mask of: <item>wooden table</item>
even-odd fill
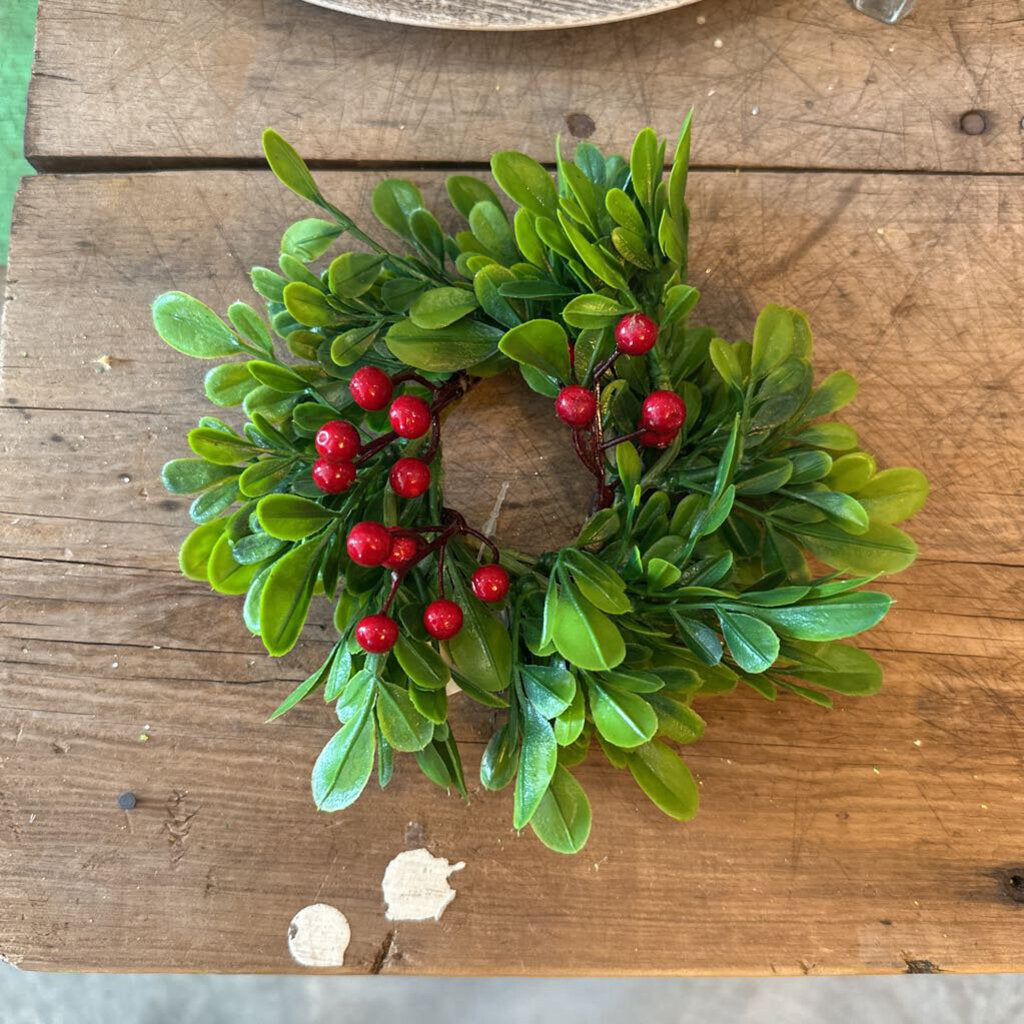
[[[25,183],[16,211],[3,336],[0,511],[0,954],[23,968],[57,970],[289,971],[288,921],[305,904],[327,902],[347,914],[353,932],[344,970],[393,973],[730,974],[1010,970],[1024,966],[1024,834],[1022,685],[1024,553],[1021,324],[1024,320],[1023,23],[1016,0],[923,0],[913,18],[892,30],[850,11],[841,0],[715,0],[638,22],[535,36],[450,34],[363,22],[287,0],[182,0],[174,5],[43,0],[28,129],[29,158],[45,173]],[[866,641],[888,673],[881,696],[828,711],[741,695],[703,704],[709,736],[688,755],[702,786],[703,808],[695,823],[674,825],[646,803],[629,779],[595,759],[580,774],[595,803],[595,831],[584,855],[564,859],[510,829],[511,796],[473,789],[468,807],[408,771],[335,817],[313,812],[306,776],[332,718],[316,701],[269,727],[261,721],[330,643],[325,619],[288,660],[272,662],[244,632],[237,605],[179,577],[174,551],[187,526],[182,502],[163,493],[157,475],[201,410],[201,367],[174,354],[151,331],[148,304],[158,291],[180,287],[220,308],[246,293],[246,268],[273,259],[281,229],[304,210],[260,165],[259,130],[272,124],[322,167],[327,194],[365,219],[372,181],[397,167],[436,197],[448,166],[480,170],[493,147],[517,147],[548,160],[555,132],[621,148],[643,123],[672,134],[688,105],[696,105],[693,266],[705,319],[740,337],[762,302],[784,299],[811,314],[822,371],[846,365],[864,382],[852,419],[886,463],[924,466],[934,495],[913,526],[922,557],[890,587],[898,606]],[[520,423],[531,400],[509,386],[485,394],[459,424],[447,455],[457,502],[487,509],[503,479],[517,488],[499,527],[506,540],[530,535],[543,511],[571,530],[575,507],[550,430]],[[379,881],[397,851],[419,846],[468,866],[452,880],[459,894],[440,922],[392,923],[385,918]],[[539,477],[496,446],[509,424],[553,469]],[[456,726],[471,762],[479,751],[487,716],[465,709]],[[122,790],[139,796],[130,814],[116,804]]]

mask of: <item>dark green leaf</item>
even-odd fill
[[[847,638],[871,628],[885,616],[891,604],[891,598],[882,592],[858,591],[788,607],[758,608],[754,614],[784,636],[806,641],[827,641]]]
[[[512,722],[506,722],[497,732],[493,734],[486,747],[481,761],[480,776],[482,784],[489,790],[499,790],[510,784],[516,773],[519,761],[518,734]]]
[[[764,671],[774,663],[779,653],[779,639],[768,625],[759,619],[746,614],[727,611],[723,608],[717,608],[717,613],[726,642],[733,657],[738,665],[747,672],[756,674]]]
[[[576,692],[576,680],[566,669],[551,665],[522,665],[520,671],[526,694],[530,702],[548,719],[555,718],[568,708]]]
[[[398,663],[416,685],[429,690],[443,690],[450,679],[450,672],[437,651],[427,643],[403,633],[396,644],[394,650]]]
[[[277,560],[264,586],[260,603],[261,634],[265,648],[273,656],[281,656],[291,650],[298,639],[306,619],[324,548],[316,539],[299,545]]]
[[[171,494],[192,494],[206,489],[228,478],[238,475],[238,467],[233,465],[217,465],[200,458],[184,458],[170,461],[163,466],[161,477],[164,486]]]
[[[433,733],[433,725],[413,706],[406,689],[381,680],[378,684],[377,716],[381,731],[388,743],[397,751],[412,752],[423,749],[431,740]]]

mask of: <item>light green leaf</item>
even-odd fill
[[[307,166],[291,145],[269,127],[264,132],[262,138],[263,149],[268,165],[280,181],[302,198],[318,204],[322,198]]]
[[[446,327],[472,312],[478,304],[474,294],[464,289],[446,286],[432,289],[421,294],[412,305],[409,312],[410,318],[416,326],[430,330]]]
[[[260,618],[262,639],[265,647],[272,656],[282,656],[294,647],[305,623],[324,548],[318,540],[312,540],[299,545],[277,560],[264,585],[260,603]]]
[[[591,713],[597,730],[606,740],[623,749],[634,748],[650,740],[657,730],[657,715],[645,698],[617,686],[612,685],[603,680],[589,679],[588,686]]]
[[[590,806],[585,793],[575,778],[563,767],[557,766],[549,786],[530,821],[531,828],[543,844],[554,851],[565,854],[572,854],[581,850],[586,843],[590,833],[592,816]]]
[[[318,810],[339,811],[352,804],[363,791],[372,773],[376,741],[376,735],[368,703],[358,716],[349,720],[326,745],[316,760],[312,773],[312,792]]]
[[[412,233],[409,223],[409,219],[413,211],[423,206],[423,198],[419,189],[410,182],[399,179],[389,179],[380,182],[374,189],[371,202],[373,213],[384,226],[405,239],[412,240]]]
[[[310,327],[320,327],[331,326],[341,322],[343,316],[329,304],[325,295],[322,291],[303,281],[293,281],[285,286],[283,295],[285,307],[292,318],[300,324]]]
[[[331,244],[343,231],[343,226],[316,218],[308,218],[294,223],[285,231],[281,241],[281,250],[305,263],[314,261],[324,254]]]
[[[529,701],[519,709],[522,732],[522,743],[514,795],[513,824],[516,829],[524,828],[533,816],[551,780],[557,764],[557,746],[551,724]]]
[[[492,174],[500,187],[516,203],[535,215],[553,219],[557,214],[558,200],[554,184],[550,175],[536,160],[524,154],[512,151],[500,151],[491,156]]]
[[[438,330],[426,330],[416,326],[411,320],[402,320],[393,325],[386,336],[387,346],[398,360],[420,370],[450,372],[471,366],[488,358],[497,348],[502,336],[501,331],[491,325],[471,320],[464,320]]]
[[[521,665],[520,672],[526,694],[530,702],[548,719],[555,718],[568,708],[572,701],[576,691],[576,680],[566,669],[551,665]]]
[[[636,782],[655,805],[667,815],[677,820],[690,820],[696,813],[699,802],[698,788],[687,766],[670,748],[660,741],[653,741],[628,754],[628,766]]]
[[[868,696],[878,692],[881,688],[883,679],[881,668],[867,652],[848,644],[834,643],[815,649],[814,657],[806,662],[783,670],[786,675],[793,675],[823,688],[849,696]]]
[[[554,733],[559,746],[564,747],[575,743],[582,733],[585,724],[586,708],[582,687],[577,685],[569,705],[556,719],[554,723]]]
[[[586,600],[575,586],[571,584],[559,590],[552,634],[553,641],[560,654],[572,664],[581,668],[592,670],[610,669],[620,664],[625,656],[625,645],[621,634],[611,619]]]
[[[476,178],[466,175],[451,175],[446,180],[446,188],[450,201],[462,216],[468,220],[470,211],[477,202],[491,202],[500,209],[500,203],[497,196],[486,183]]]
[[[225,519],[203,524],[193,529],[183,542],[179,554],[179,564],[183,575],[190,579],[204,582],[208,580],[208,565],[213,549],[223,535],[226,523]]]
[[[927,478],[919,469],[908,467],[897,467],[880,472],[856,492],[856,497],[870,518],[872,524],[892,525],[908,519],[921,509],[927,500],[929,489]]]
[[[161,478],[164,486],[171,494],[190,494],[197,493],[238,474],[238,467],[233,465],[222,465],[214,464],[200,458],[183,458],[169,461],[162,469]]]
[[[915,543],[907,534],[895,527],[881,524],[872,524],[864,534],[851,535],[833,524],[823,523],[793,525],[792,532],[797,533],[814,555],[833,568],[859,575],[874,575],[901,572],[914,561],[917,551]]]
[[[815,391],[805,407],[803,414],[806,419],[815,419],[838,411],[855,398],[858,390],[858,381],[846,371],[836,371],[827,377]]]
[[[768,305],[759,313],[754,329],[751,365],[751,375],[757,381],[766,376],[786,359],[792,351],[794,343],[794,331],[792,314],[788,309],[775,305]]]
[[[262,529],[271,536],[284,540],[301,540],[320,529],[334,519],[333,515],[321,505],[315,501],[291,494],[274,494],[263,497],[257,508],[257,515]]]
[[[414,707],[405,689],[394,684],[379,680],[376,706],[378,723],[385,738],[394,749],[403,752],[413,752],[423,749],[430,741],[433,735],[433,724]]]
[[[212,547],[207,565],[207,577],[212,589],[223,594],[236,595],[245,594],[253,580],[262,568],[260,564],[241,565],[234,559],[229,536],[224,532]],[[220,520],[206,525],[212,527],[218,525]]]
[[[568,351],[568,341],[564,329],[552,320],[538,319],[526,322],[507,331],[501,338],[498,346],[501,351],[518,362],[535,368],[559,381],[566,382],[571,378]]]
[[[186,355],[196,358],[214,358],[235,355],[241,348],[235,335],[211,309],[193,297],[178,291],[171,291],[158,296],[152,307],[153,322],[158,334],[167,344]]]
[[[891,598],[884,593],[859,590],[820,600],[786,607],[767,608],[762,606],[752,613],[781,634],[794,639],[810,641],[827,641],[843,639],[872,628],[885,616],[891,604]]]
[[[331,293],[343,299],[354,299],[366,293],[373,285],[379,276],[384,257],[379,255],[360,252],[346,252],[335,258],[331,263],[328,270],[328,282]]]
[[[770,627],[764,622],[750,615],[728,611],[723,608],[717,608],[717,613],[727,645],[737,664],[745,671],[754,674],[763,672],[775,662],[779,653],[779,639]],[[763,611],[759,608],[758,615]]]

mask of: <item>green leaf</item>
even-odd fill
[[[687,766],[673,751],[660,741],[654,741],[639,748],[628,755],[628,766],[635,781],[655,805],[667,815],[677,820],[690,820],[696,813],[699,801],[698,788]]]
[[[590,833],[592,816],[589,802],[583,789],[574,777],[563,767],[557,766],[550,783],[530,821],[531,828],[543,844],[554,851],[565,854],[572,854],[581,850],[586,843]]]
[[[278,553],[286,543],[262,533],[246,535],[232,544],[232,555],[239,564],[246,565],[264,562]]]
[[[471,320],[464,320],[438,330],[426,330],[417,326],[410,320],[402,320],[393,325],[386,336],[387,346],[396,358],[414,368],[434,372],[450,372],[468,367],[487,359],[497,348],[502,336],[501,331],[491,325]]]
[[[212,548],[207,565],[207,578],[212,588],[219,593],[231,595],[245,594],[253,580],[262,568],[260,564],[250,565],[242,565],[234,559],[229,536],[225,533],[221,535]],[[220,521],[206,525],[216,526]]]
[[[747,614],[737,613],[718,608],[716,610],[726,642],[735,661],[744,671],[754,674],[763,672],[775,662],[779,653],[779,639],[770,627],[764,622]],[[759,608],[758,615],[763,612]]]
[[[516,311],[502,293],[502,286],[516,284],[512,271],[497,264],[491,264],[478,272],[475,276],[473,282],[475,296],[480,306],[487,315],[506,328],[515,327],[521,323],[521,319]],[[517,282],[521,283],[540,284],[543,282]]]
[[[341,721],[347,721],[358,715],[365,706],[371,702],[376,691],[376,681],[375,670],[364,668],[352,675],[343,688],[341,696],[336,705],[336,714]]]
[[[562,317],[569,325],[580,328],[600,328],[615,322],[630,311],[629,307],[624,306],[614,299],[600,294],[584,294],[578,295],[567,303],[562,311]]]
[[[333,514],[315,501],[291,494],[272,494],[262,499],[257,508],[257,515],[262,529],[271,536],[284,540],[301,540],[318,530],[333,520]]]
[[[785,675],[794,675],[823,688],[849,696],[868,696],[877,693],[881,688],[883,679],[881,668],[867,652],[848,644],[835,643],[816,649],[813,660],[783,669]]]
[[[293,281],[284,287],[284,304],[291,317],[300,324],[310,327],[319,327],[332,326],[342,321],[342,315],[329,304],[323,292],[305,282]]]
[[[216,405],[227,407],[241,405],[247,394],[257,386],[245,363],[233,362],[222,364],[212,368],[206,375],[204,382],[204,388],[207,398]]]
[[[586,238],[583,233],[559,210],[558,221],[564,233],[586,267],[601,281],[612,288],[629,295],[628,283],[620,271],[600,249]]]
[[[586,706],[582,687],[577,685],[569,705],[556,719],[554,723],[554,730],[557,743],[562,747],[575,743],[582,733],[584,728],[586,717]]]
[[[563,553],[563,564],[568,568],[581,592],[593,605],[602,611],[613,614],[623,614],[631,610],[632,606],[630,599],[626,595],[626,584],[618,573],[608,565],[589,553],[573,548],[566,548]]]
[[[221,484],[200,494],[191,505],[189,512],[190,518],[197,523],[205,523],[219,516],[236,501],[239,495],[238,479],[232,478]]]
[[[179,554],[179,564],[183,575],[190,579],[204,582],[208,581],[208,564],[214,548],[224,532],[226,520],[218,520],[200,525],[191,531],[182,544]]]
[[[615,449],[615,454],[617,473],[622,484],[624,494],[627,500],[632,500],[635,490],[641,479],[642,463],[635,446],[629,442],[620,442]]]
[[[439,267],[443,266],[445,258],[445,244],[443,232],[436,218],[427,209],[419,208],[412,211],[409,215],[408,223],[415,244],[424,255]]]
[[[265,648],[273,656],[282,656],[295,645],[305,623],[323,552],[323,546],[315,539],[294,548],[277,560],[264,585],[260,603],[261,634]]]
[[[377,716],[381,731],[388,743],[396,750],[404,752],[413,752],[423,749],[430,741],[433,735],[433,724],[414,707],[405,689],[394,684],[383,681],[378,681]]]
[[[827,641],[843,639],[872,628],[885,616],[891,604],[891,598],[882,592],[859,591],[839,595],[825,599],[786,607],[758,608],[753,614],[784,636],[807,641]]]
[[[530,263],[539,268],[546,269],[548,265],[546,251],[536,229],[534,215],[524,208],[520,207],[515,214],[513,222],[514,235],[517,247],[522,254]]]
[[[508,785],[515,776],[519,761],[518,735],[513,722],[506,722],[498,731],[493,734],[486,747],[481,761],[480,772],[481,781],[485,788],[496,791]]]
[[[760,313],[755,324],[752,347],[751,374],[756,381],[766,376],[789,356],[794,347],[794,330],[792,314],[788,309],[775,305],[768,305]]]
[[[738,390],[742,389],[743,373],[735,347],[723,339],[716,337],[709,343],[709,356],[715,369],[726,384]]]
[[[183,458],[170,461],[163,466],[161,477],[164,486],[171,494],[190,494],[197,493],[238,474],[238,467],[214,464],[200,458]]]
[[[475,205],[470,213],[469,222],[473,236],[484,249],[488,257],[492,257],[505,265],[510,265],[518,260],[519,255],[513,232],[503,211],[492,202],[482,202]]]
[[[825,482],[832,490],[855,494],[876,474],[876,461],[870,454],[863,452],[851,452],[834,460]]]
[[[522,744],[515,786],[513,824],[516,829],[523,829],[532,818],[551,780],[557,764],[557,746],[551,725],[541,712],[529,702],[519,709],[522,731]]]
[[[289,473],[294,465],[294,460],[290,458],[272,458],[262,459],[248,466],[240,477],[239,484],[242,494],[248,497],[257,497],[267,494],[278,486]]]
[[[576,691],[576,680],[566,669],[551,665],[521,665],[520,672],[526,694],[529,700],[546,719],[554,719],[570,706]]]
[[[776,491],[788,482],[793,472],[793,463],[788,458],[773,458],[757,464],[746,471],[742,478],[736,477],[736,492],[740,495],[762,495]]]
[[[320,666],[309,676],[295,688],[265,721],[269,723],[285,714],[323,683],[326,677],[328,668],[332,662],[329,658],[324,664]]]
[[[856,492],[856,498],[869,516],[872,524],[892,525],[909,518],[922,508],[928,496],[929,488],[927,478],[919,469],[907,467],[897,467],[880,472]]]
[[[301,197],[317,204],[322,198],[307,166],[291,145],[272,129],[268,128],[264,132],[262,138],[263,149],[268,164],[277,178],[290,189]]]
[[[575,586],[571,584],[559,590],[554,615],[552,638],[558,652],[572,664],[581,668],[592,670],[603,670],[613,668],[622,662],[625,655],[625,645],[621,634],[611,619],[586,600]]]
[[[828,475],[833,465],[833,460],[826,452],[813,449],[794,450],[786,456],[792,467],[792,473],[789,481],[792,485],[814,482],[822,479]]]
[[[557,193],[551,177],[541,164],[527,155],[512,151],[501,151],[491,156],[491,168],[493,176],[503,191],[515,202],[537,216],[542,216],[552,219],[556,216],[558,205]]]
[[[518,362],[535,368],[559,381],[565,382],[571,379],[568,351],[568,340],[563,328],[552,320],[539,319],[526,322],[507,331],[501,338],[498,346],[501,351]]]
[[[802,444],[826,449],[834,451],[844,451],[856,448],[858,441],[857,435],[853,428],[845,424],[833,422],[817,423],[801,431],[797,438]]]
[[[667,199],[670,212],[677,223],[681,222],[685,214],[685,197],[690,157],[693,110],[691,110],[684,120],[676,146],[668,186]]]
[[[476,178],[465,175],[451,175],[446,180],[446,190],[452,204],[461,215],[468,220],[470,211],[477,202],[491,202],[500,209],[500,203],[497,196],[486,183]]]
[[[869,526],[868,513],[858,500],[844,493],[828,491],[794,491],[786,490],[786,494],[822,510],[829,520],[850,534],[864,534]]]
[[[158,296],[152,307],[153,322],[158,334],[170,346],[183,354],[196,358],[214,358],[235,355],[241,348],[234,334],[213,310],[193,297],[178,291],[171,291]]]
[[[283,303],[283,289],[287,281],[280,274],[263,267],[254,267],[250,272],[250,277],[254,290],[263,297],[272,302]]]
[[[656,693],[646,698],[657,714],[658,724],[658,733],[678,743],[685,744],[695,742],[702,737],[705,727],[705,721],[686,704],[661,693]]]
[[[338,335],[331,341],[330,350],[331,360],[338,366],[344,367],[350,365],[363,356],[373,343],[381,327],[380,323],[376,322],[346,331]]]
[[[446,327],[472,312],[478,304],[474,294],[461,288],[453,287],[438,287],[422,293],[411,306],[409,315],[414,324],[423,329],[434,330]]]
[[[305,379],[289,368],[276,363],[260,360],[251,360],[246,365],[247,370],[254,380],[281,393],[298,393],[306,390],[309,385]]]
[[[379,255],[360,252],[346,252],[333,259],[328,269],[328,285],[333,294],[343,299],[354,299],[366,293],[373,285],[379,276],[384,257]]]
[[[459,633],[447,642],[448,650],[456,668],[473,684],[486,692],[494,693],[506,689],[510,684],[513,658],[510,637],[503,623],[483,607],[482,603],[467,594],[464,587],[458,584],[459,601],[464,613],[463,626]]]
[[[281,250],[306,263],[314,261],[324,254],[331,244],[343,231],[343,226],[316,218],[308,218],[294,223],[285,231],[281,241]]]
[[[606,740],[623,749],[634,748],[650,740],[657,730],[657,715],[645,698],[602,680],[590,679],[588,685],[591,712],[596,729]]]
[[[368,705],[364,705],[360,714],[346,723],[325,746],[315,763],[312,773],[312,791],[314,802],[319,810],[338,811],[352,804],[363,791],[372,773],[376,741],[376,735]]]
[[[673,609],[672,613],[684,642],[691,651],[707,665],[716,665],[721,661],[723,654],[722,644],[714,630],[706,624],[698,619],[688,617],[682,614],[680,609]]]
[[[444,689],[437,689],[427,690],[414,685],[408,688],[408,695],[413,707],[431,723],[437,725],[442,725],[446,722],[448,714],[448,698]]]
[[[864,534],[851,535],[833,524],[823,523],[794,525],[790,531],[797,534],[816,557],[836,569],[858,575],[873,575],[901,572],[914,561],[917,551],[915,543],[907,534],[895,527],[881,524],[872,524]]]
[[[858,390],[857,380],[846,371],[836,371],[827,377],[814,392],[804,409],[803,414],[806,419],[814,419],[831,414],[842,408],[855,398]]]
[[[417,686],[430,690],[444,690],[450,678],[450,672],[438,652],[427,643],[404,633],[399,637],[394,649],[395,655],[399,664],[409,677]]]
[[[621,518],[618,512],[612,508],[600,509],[586,521],[580,531],[574,543],[578,546],[582,547],[606,541],[617,535],[621,527]]]
[[[641,130],[634,139],[630,155],[630,173],[634,191],[642,205],[649,211],[653,211],[655,190],[661,179],[662,169],[659,159],[659,147],[657,137],[650,127]]]
[[[605,206],[608,213],[618,225],[637,236],[643,237],[647,231],[642,215],[626,192],[617,188],[612,188],[605,195]]]
[[[410,182],[399,179],[383,180],[375,187],[371,202],[373,213],[384,226],[405,239],[412,240],[412,234],[408,219],[413,211],[423,206],[423,198],[419,189]]]

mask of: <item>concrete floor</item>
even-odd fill
[[[618,1024],[631,1018],[641,1024],[763,1024],[842,1024],[868,1020],[873,1024],[1016,1024],[1024,1019],[1024,976],[902,976],[886,978],[535,980],[528,979],[436,980],[432,979],[167,975],[48,975],[23,973],[0,967],[0,1023],[5,1024],[187,1024],[284,1024],[329,1024],[414,1019],[417,1024],[447,1024],[483,1020],[490,1024]]]

